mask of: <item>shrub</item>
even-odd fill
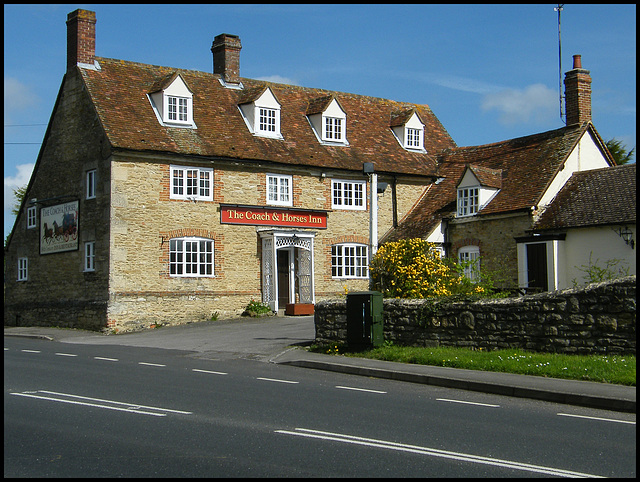
[[[451,259],[441,258],[440,253],[436,248],[435,244],[416,238],[387,243],[381,246],[373,258],[370,267],[370,271],[373,289],[381,291],[385,297],[404,298],[417,298],[440,297],[455,295],[466,295],[485,296],[491,293],[491,288],[489,278],[484,282],[475,283],[462,275],[463,267]]]
[[[249,303],[245,308],[243,315],[250,316],[259,316],[272,313],[272,310],[268,305],[261,302],[256,301],[252,299]]]

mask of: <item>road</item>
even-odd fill
[[[577,476],[636,477],[635,415],[527,400],[271,364],[243,358],[206,359],[185,351],[126,346],[88,345],[4,337],[4,477],[472,477],[524,477]]]

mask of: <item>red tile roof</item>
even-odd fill
[[[361,171],[364,162],[373,162],[377,172],[429,176],[435,175],[437,168],[434,154],[443,149],[455,147],[455,143],[428,106],[398,102],[379,98],[253,80],[241,78],[244,90],[227,89],[220,84],[218,74],[156,66],[98,57],[101,70],[79,69],[111,145],[115,148],[162,152],[218,158]],[[193,94],[193,119],[198,129],[167,127],[160,125],[146,96],[179,73]],[[246,102],[268,86],[281,104],[281,132],[284,140],[254,136],[249,131],[238,109],[239,102]],[[330,146],[319,143],[306,117],[309,108],[320,98],[335,97],[347,114],[346,132],[349,146]],[[407,151],[400,146],[390,127],[391,113],[414,109],[425,124],[425,146],[427,154]]]
[[[537,230],[544,230],[614,224],[636,224],[636,163],[627,165],[577,172],[572,175],[533,227]]]
[[[501,187],[499,192],[478,214],[478,216],[527,210],[537,205],[550,183],[578,142],[587,131],[599,139],[598,135],[590,123],[586,123],[487,145],[447,149],[438,154],[439,175],[444,178],[440,183],[432,185],[410,213],[404,218],[396,229],[385,236],[384,242],[404,238],[427,237],[442,219],[451,216],[456,212],[457,186],[466,168],[470,167],[489,187],[498,187],[498,172],[501,172]]]

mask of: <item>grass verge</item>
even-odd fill
[[[327,346],[313,345],[311,350],[316,352],[407,363],[531,375],[555,378],[580,380],[636,386],[636,356],[600,355],[573,355],[531,352],[517,349],[487,351],[448,347],[420,348],[389,345],[362,352],[348,352],[345,347],[336,344]]]

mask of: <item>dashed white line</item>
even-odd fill
[[[388,393],[386,391],[382,391],[369,389],[358,388],[354,387],[341,386],[337,386],[334,388],[349,390],[366,392],[373,393],[384,394]]]
[[[39,350],[35,350],[23,349],[20,351],[27,353],[41,353],[41,351]]]
[[[229,373],[214,371],[199,369],[192,369],[192,371],[197,372],[211,374],[222,375],[226,375]]]
[[[466,404],[480,406],[490,407],[494,408],[498,408],[501,406],[499,405],[491,404],[487,404],[483,403],[466,401],[450,399],[437,398],[436,400],[438,401],[442,401],[454,403]]]
[[[107,361],[118,362],[119,360],[114,358],[100,357],[97,356],[93,359]]]
[[[275,382],[291,384],[297,384],[300,382],[296,381],[284,380],[279,379],[265,378],[261,377],[257,377],[258,380],[268,381]]]
[[[637,423],[634,421],[628,421],[616,419],[612,419],[597,417],[586,416],[580,415],[561,413],[557,413],[558,416],[581,418],[593,420],[605,421],[612,422],[622,423],[635,425]]]
[[[145,362],[138,362],[139,365],[151,366],[160,367],[166,367],[166,365],[165,364],[161,364]]]
[[[75,354],[63,353],[56,353],[54,354],[58,356],[72,357],[76,357],[79,356]]]

